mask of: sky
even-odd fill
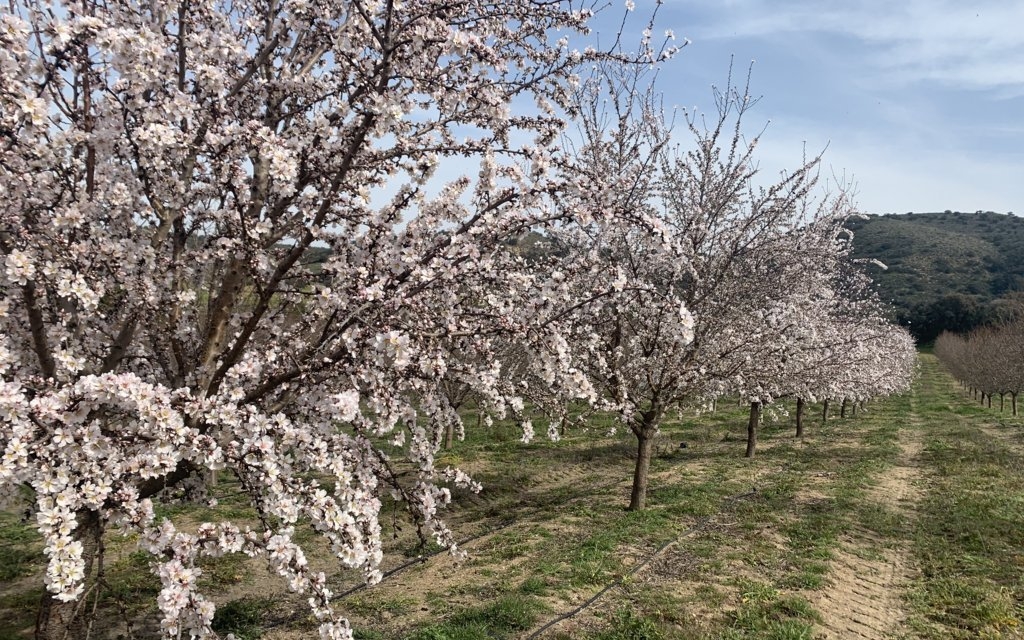
[[[751,134],[768,124],[758,151],[761,170],[769,175],[800,164],[804,149],[812,155],[824,149],[823,176],[835,176],[853,184],[857,206],[866,213],[991,210],[1024,214],[1024,4],[1019,0],[746,0],[666,0],[657,13],[656,34],[668,29],[690,42],[659,73],[658,84],[667,105],[700,110],[711,107],[712,85],[724,85],[732,58],[740,80],[753,60],[751,92],[761,100],[747,116]],[[637,16],[626,28],[642,30],[655,0],[635,0]],[[601,31],[605,19],[614,30],[623,0],[611,0],[613,5],[594,27]]]

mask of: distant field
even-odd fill
[[[470,557],[459,565],[433,548],[420,549],[398,510],[386,525],[388,577],[378,586],[360,590],[354,576],[338,572],[310,532],[300,532],[339,593],[338,608],[351,618],[358,638],[444,640],[535,637],[620,639],[667,638],[1020,638],[1024,607],[1024,430],[1021,421],[971,404],[929,354],[921,355],[922,375],[910,394],[869,405],[867,412],[821,425],[820,407],[809,407],[805,439],[793,438],[792,415],[768,415],[756,459],[743,459],[746,411],[723,401],[717,410],[667,424],[653,465],[648,510],[627,513],[634,440],[606,435],[607,424],[570,434],[560,442],[520,443],[511,424],[478,431],[443,455],[439,463],[460,465],[485,484],[482,495],[459,494],[448,518]],[[316,634],[304,601],[254,562],[228,556],[204,565],[206,592],[218,595],[217,631],[245,639],[304,638]],[[0,639],[31,637],[44,559],[35,532],[14,513],[0,514]],[[130,541],[110,536],[107,575],[112,592],[98,637],[116,637],[129,629],[140,639],[154,635],[153,599],[160,585]],[[221,478],[216,489],[231,518],[241,522],[253,516],[230,478]],[[167,507],[199,521],[225,514],[196,507]]]

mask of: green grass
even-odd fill
[[[426,625],[406,636],[406,640],[481,640],[509,638],[528,629],[534,624],[544,607],[537,599],[517,594],[504,596],[485,606],[464,608],[456,612],[440,623]]]
[[[618,610],[612,618],[610,628],[593,636],[595,640],[661,640],[666,637],[656,622],[650,618],[626,608]]]
[[[997,637],[1006,633],[1018,633],[1024,619],[1024,481],[1024,459],[1019,444],[1021,423],[999,425],[992,411],[966,405],[949,383],[931,385],[926,389],[928,405],[960,405],[957,411],[945,414],[932,410],[924,457],[932,471],[929,489],[920,507],[920,525],[916,529],[912,544],[921,574],[909,596],[914,613],[914,630],[924,638],[958,638]],[[935,367],[934,359],[927,359],[926,366]]]
[[[267,612],[274,606],[273,600],[268,598],[242,598],[225,603],[217,608],[212,626],[215,631],[222,635],[232,633],[239,640],[256,640],[262,637],[263,629]]]
[[[517,427],[508,420],[475,432],[439,457],[439,464],[470,463],[486,487],[481,497],[455,490],[455,504],[447,515],[459,539],[493,530],[464,546],[471,557],[456,568],[443,553],[337,603],[339,612],[356,620],[356,637],[368,640],[469,640],[523,637],[612,583],[620,583],[589,608],[548,630],[551,638],[704,640],[744,638],[794,639],[820,636],[819,618],[811,603],[832,583],[831,564],[839,547],[858,557],[877,560],[900,552],[917,575],[904,594],[910,636],[937,639],[1011,636],[1021,630],[1024,606],[1024,424],[966,400],[938,368],[932,355],[922,355],[923,376],[913,393],[876,403],[856,417],[820,424],[820,406],[807,407],[807,436],[801,441],[792,436],[792,415],[766,419],[755,459],[743,459],[746,408],[723,400],[715,413],[684,412],[666,422],[654,459],[646,512],[625,511],[635,442],[628,434],[607,438],[607,417],[594,416],[587,430],[569,431],[561,442],[518,443]],[[31,627],[40,590],[29,587],[45,566],[37,533],[16,514],[0,514],[0,639]],[[106,569],[110,591],[100,605],[113,617],[117,599],[137,621],[151,616],[159,582],[150,572],[148,554],[131,552],[131,541],[113,537]],[[218,607],[217,631],[255,640],[271,626],[295,633],[311,631],[302,604],[280,606],[287,593],[282,582],[280,595],[232,600]],[[920,503],[898,508],[877,502],[871,488],[901,458],[900,442],[911,435],[925,442],[918,464]],[[255,580],[249,559],[237,555],[201,559],[203,589],[242,591]],[[384,500],[386,568],[440,548],[417,546],[413,527]],[[311,543],[310,560],[325,567],[332,589],[339,594],[359,579],[329,563],[311,530],[299,528],[298,537]],[[253,513],[230,476],[215,488],[231,516],[243,524]],[[161,512],[199,521],[219,516],[219,510],[178,504],[160,506]],[[871,533],[873,541],[852,545],[847,534],[853,527]],[[633,575],[634,569],[668,543],[662,554]]]

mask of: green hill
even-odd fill
[[[1024,302],[1024,218],[992,212],[968,213],[947,211],[940,213],[887,214],[851,221],[848,226],[854,234],[854,255],[858,258],[874,258],[885,264],[889,269],[871,269],[881,297],[893,304],[898,320],[910,328],[920,342],[930,342],[944,329],[962,331],[1014,315]]]

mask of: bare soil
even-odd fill
[[[880,640],[899,636],[907,616],[902,594],[914,575],[908,550],[880,537],[869,529],[855,526],[841,540],[842,546],[835,551],[829,575],[831,585],[822,592],[814,603],[822,618],[818,639],[855,639]],[[918,462],[923,446],[915,429],[901,429],[899,435],[900,453],[896,464],[886,469],[867,493],[867,499],[907,519],[914,519],[914,504],[921,493],[917,483],[921,475]],[[915,412],[908,419],[915,428],[919,422]]]

